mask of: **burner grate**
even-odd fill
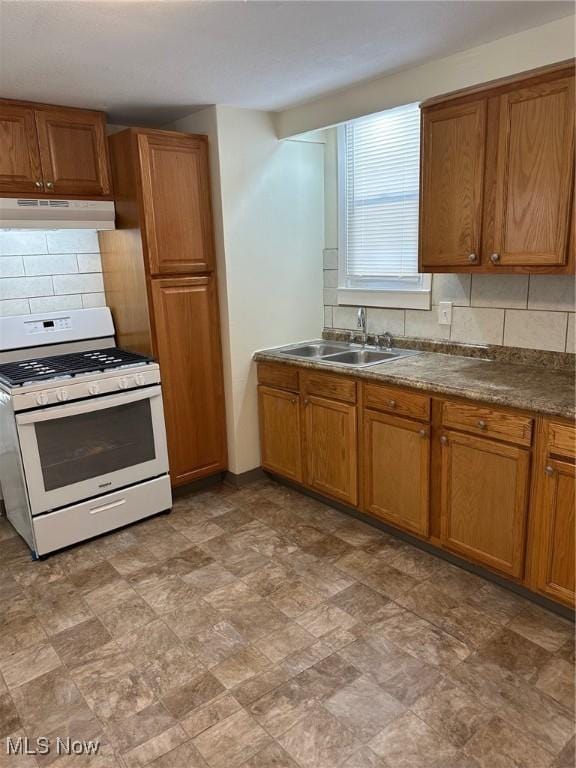
[[[60,377],[71,377],[83,374],[113,369],[131,365],[144,364],[152,362],[151,358],[135,353],[116,348],[109,348],[78,353],[73,353],[49,357],[39,358],[10,363],[0,364],[0,382],[13,386],[31,382],[54,379]]]

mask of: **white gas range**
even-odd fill
[[[36,557],[92,537],[172,507],[159,367],[152,359],[115,347],[112,318],[107,307],[36,315],[0,318],[0,481],[8,519],[26,541]]]

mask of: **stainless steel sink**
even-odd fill
[[[331,355],[323,360],[326,362],[335,363],[355,367],[364,367],[394,360],[419,353],[417,351],[401,349],[395,349],[383,350],[362,348],[351,350]]]
[[[278,350],[278,353],[288,356],[295,357],[314,358],[312,359],[322,358],[329,355],[347,350],[349,346],[345,343],[317,341],[313,341],[302,344]]]
[[[312,359],[316,362],[328,364],[337,364],[352,367],[365,367],[394,360],[419,353],[418,351],[395,348],[385,349],[371,348],[345,342],[334,342],[319,340],[314,340],[276,350],[278,354],[297,359]]]

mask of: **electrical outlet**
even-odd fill
[[[445,301],[443,302],[439,302],[438,309],[438,321],[439,325],[451,325],[452,321],[452,302]]]

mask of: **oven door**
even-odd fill
[[[55,509],[163,474],[168,471],[168,463],[161,391],[159,385],[100,398],[17,414],[16,418],[22,456],[32,515]]]

